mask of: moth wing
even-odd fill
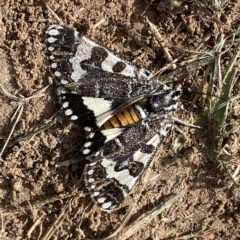
[[[150,93],[156,86],[153,86],[154,80],[159,81],[150,72],[133,64],[123,59],[107,48],[89,39],[75,31],[60,25],[51,25],[46,32],[46,43],[50,72],[58,87],[57,91],[62,108],[63,113],[72,120],[75,120],[80,126],[84,127],[88,130],[96,129],[115,114],[118,111],[129,105],[138,99],[140,99],[142,94]]]
[[[89,131],[93,129],[84,145],[83,152],[91,162],[87,164],[84,173],[85,183],[90,192],[92,198],[100,207],[103,211],[111,211],[118,207],[119,205],[128,194],[144,172],[151,161],[157,148],[166,134],[168,130],[172,125],[172,115],[177,105],[178,93],[174,88],[172,93],[177,93],[174,100],[175,104],[171,105],[168,97],[160,97],[156,107],[162,104],[164,111],[160,111],[155,118],[148,117],[133,125],[123,128],[115,128],[107,130],[103,130],[99,129],[105,121],[122,109],[140,100],[146,96],[152,96],[156,88],[165,91],[170,89],[161,83],[150,72],[131,63],[123,59],[107,48],[68,28],[57,25],[53,25],[48,28],[46,32],[46,39],[47,53],[51,75],[58,86],[58,93],[64,114]],[[97,134],[101,134],[100,138]]]
[[[85,166],[84,175],[85,184],[90,193],[93,200],[103,211],[111,211],[117,208],[127,196],[149,165],[162,139],[167,133],[172,124],[170,117],[165,119],[161,119],[161,122],[157,121],[154,122],[142,121],[140,123],[136,124],[131,127],[119,130],[119,135],[107,142],[94,153],[87,157],[91,162]],[[159,124],[160,126],[160,132],[159,129]]]
[[[89,97],[102,97],[106,99],[119,98],[132,96],[136,96],[145,91],[145,92],[153,90],[157,85],[153,86],[154,81],[158,82],[157,78],[147,70],[136,65],[120,57],[112,51],[75,31],[60,25],[51,25],[46,32],[46,45],[50,71],[57,85],[70,93],[77,93]]]

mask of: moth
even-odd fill
[[[172,127],[174,114],[178,106],[181,93],[181,85],[170,87],[162,83],[150,72],[124,59],[109,49],[82,35],[78,32],[60,25],[51,25],[46,32],[46,40],[47,56],[51,75],[57,86],[57,92],[63,114],[88,132],[88,136],[81,151],[89,162],[84,168],[84,181],[93,201],[104,211],[111,211],[117,209],[147,169],[163,139]]]

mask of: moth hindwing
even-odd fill
[[[46,43],[50,72],[58,87],[57,91],[61,105],[63,114],[85,129],[89,134],[81,151],[89,161],[84,170],[84,176],[85,184],[90,193],[93,200],[104,211],[111,211],[117,208],[127,196],[147,168],[160,144],[172,125],[172,118],[177,108],[181,90],[180,86],[169,87],[163,84],[148,71],[125,60],[107,48],[95,42],[75,31],[59,25],[53,25],[48,28],[46,34]]]

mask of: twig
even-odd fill
[[[146,226],[147,225],[157,216],[166,209],[170,207],[182,194],[180,193],[179,193],[172,197],[163,204],[156,207],[144,218],[138,221],[136,221],[136,223],[131,225],[127,231],[125,232],[121,238],[123,240],[128,239],[135,233]]]

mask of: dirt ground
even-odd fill
[[[168,74],[174,71],[158,40],[157,33],[150,27],[148,20],[155,25],[157,31],[163,38],[178,69],[182,62],[213,50],[222,38],[227,38],[220,63],[223,72],[239,40],[240,20],[240,0],[226,1],[217,9],[217,1],[131,0],[126,1],[106,0],[46,1],[46,5],[41,1],[11,0],[2,0],[0,11],[0,50],[1,54],[0,67],[1,80],[0,109],[0,149],[7,143],[0,159],[1,172],[0,177],[0,239],[139,239],[240,239],[240,191],[238,181],[240,136],[238,130],[230,131],[229,126],[239,126],[239,102],[233,102],[231,115],[226,118],[226,132],[221,136],[222,142],[218,153],[213,146],[216,140],[211,132],[207,99],[206,95],[189,94],[183,93],[182,100],[184,110],[180,108],[176,117],[182,120],[201,127],[201,129],[190,127],[176,122],[171,134],[165,139],[147,172],[118,210],[109,213],[103,212],[93,203],[83,184],[82,176],[85,160],[80,158],[80,146],[84,138],[81,129],[71,123],[60,114],[55,85],[49,74],[45,54],[45,31],[50,24],[59,24],[58,16],[62,24],[76,30],[102,44],[107,46],[121,55],[156,74],[166,66]],[[170,81],[174,84],[181,84],[192,92],[206,92],[211,74],[207,70],[213,65],[209,62],[206,66],[198,66],[183,77],[174,76]],[[151,217],[157,207],[162,205],[178,192],[182,194],[168,209]],[[239,80],[231,91],[233,95],[239,93]],[[61,161],[76,160],[76,164],[62,166]],[[238,69],[236,80],[239,75],[239,65],[235,64]],[[20,118],[14,127],[18,113]],[[137,205],[132,205],[134,198]]]

